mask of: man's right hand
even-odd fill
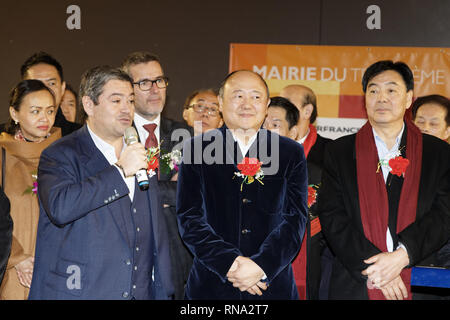
[[[117,162],[123,169],[125,176],[127,177],[135,175],[136,172],[142,169],[146,169],[147,165],[147,160],[146,151],[143,145],[139,143],[135,143],[125,147],[120,156]]]

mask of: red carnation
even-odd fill
[[[389,160],[389,165],[391,168],[391,174],[394,174],[400,177],[400,176],[404,175],[409,164],[409,160],[400,156],[394,158]]]
[[[316,201],[317,194],[317,190],[313,187],[312,186],[308,186],[308,207],[311,207]]]
[[[147,171],[153,170],[154,172],[158,167],[158,159],[156,156],[152,158],[148,163]]]
[[[260,170],[262,163],[256,158],[251,158],[245,157],[242,162],[237,165],[237,167],[241,172],[241,174],[248,176],[255,176],[258,171]]]

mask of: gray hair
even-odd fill
[[[133,87],[133,82],[129,75],[120,69],[104,65],[95,67],[88,70],[83,74],[81,79],[79,91],[79,98],[81,109],[83,113],[83,120],[87,119],[87,115],[84,111],[82,104],[82,97],[87,96],[93,101],[96,106],[99,102],[98,99],[101,94],[106,83],[111,80],[119,80],[129,82]]]

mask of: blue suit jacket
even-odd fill
[[[307,171],[303,148],[294,141],[263,129],[258,132],[258,137],[250,148],[248,155],[253,158],[255,153],[261,162],[264,155],[279,153],[278,169],[275,174],[267,175],[269,163],[264,163],[262,169],[266,172],[261,184],[257,181],[241,186],[242,179],[233,174],[239,171],[236,164],[242,161],[242,153],[225,126],[193,138],[183,148],[183,158],[178,178],[177,209],[180,232],[183,240],[194,255],[194,261],[186,287],[186,298],[191,299],[297,299],[298,295],[293,276],[291,262],[299,250],[305,229],[307,210]],[[226,275],[234,260],[239,255],[249,257],[261,267],[267,275],[270,286],[261,297],[251,295],[236,288],[227,280]],[[222,164],[199,161],[202,155],[223,158]],[[279,146],[273,145],[272,137],[278,138]]]
[[[101,152],[96,148],[86,126],[72,134],[62,138],[43,151],[38,168],[38,176],[40,211],[33,278],[29,298],[34,299],[122,299],[128,296],[123,292],[131,292],[132,259],[134,246],[127,234],[131,204],[128,194],[129,190],[117,169],[109,164]],[[159,274],[156,285],[164,287],[163,294],[156,299],[163,299],[174,293],[170,278],[170,260],[165,221],[160,212],[160,204],[156,176],[150,179],[150,187],[147,192],[149,198],[157,258],[155,269]],[[150,277],[153,270],[148,270]],[[138,189],[134,192],[142,192]]]

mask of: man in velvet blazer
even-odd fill
[[[366,106],[369,122],[356,134],[342,137],[330,143],[326,147],[319,214],[323,232],[336,258],[333,266],[330,288],[330,299],[410,299],[419,297],[409,285],[411,266],[435,264],[435,253],[449,239],[450,221],[450,149],[446,143],[434,137],[422,134],[404,115],[412,100],[413,76],[409,67],[400,62],[380,61],[369,67],[363,77],[363,89],[365,93]],[[407,167],[397,171],[395,161],[405,163],[401,158],[409,159]],[[362,190],[372,190],[368,194]]]
[[[306,163],[302,147],[294,141],[261,128],[266,114],[269,102],[267,85],[259,75],[250,71],[237,71],[230,74],[223,83],[219,95],[219,102],[225,124],[222,128],[210,131],[194,138],[185,144],[183,151],[183,159],[178,178],[177,209],[180,232],[183,240],[195,256],[186,287],[186,299],[297,299],[298,295],[290,263],[299,250],[306,223],[307,207],[307,182]],[[262,164],[263,178],[253,172],[246,172],[240,164],[244,157],[258,159]],[[244,173],[250,175],[245,179]]]
[[[156,175],[149,179],[149,188],[145,191],[140,189],[134,176],[137,171],[146,167],[146,157],[144,147],[138,142],[125,147],[123,140],[124,130],[131,125],[134,110],[132,80],[120,70],[107,67],[97,67],[86,72],[81,81],[80,89],[84,109],[88,115],[87,124],[76,132],[57,141],[42,153],[38,173],[40,210],[34,270],[29,299],[168,299],[172,294],[170,254],[165,221],[161,211]]]

